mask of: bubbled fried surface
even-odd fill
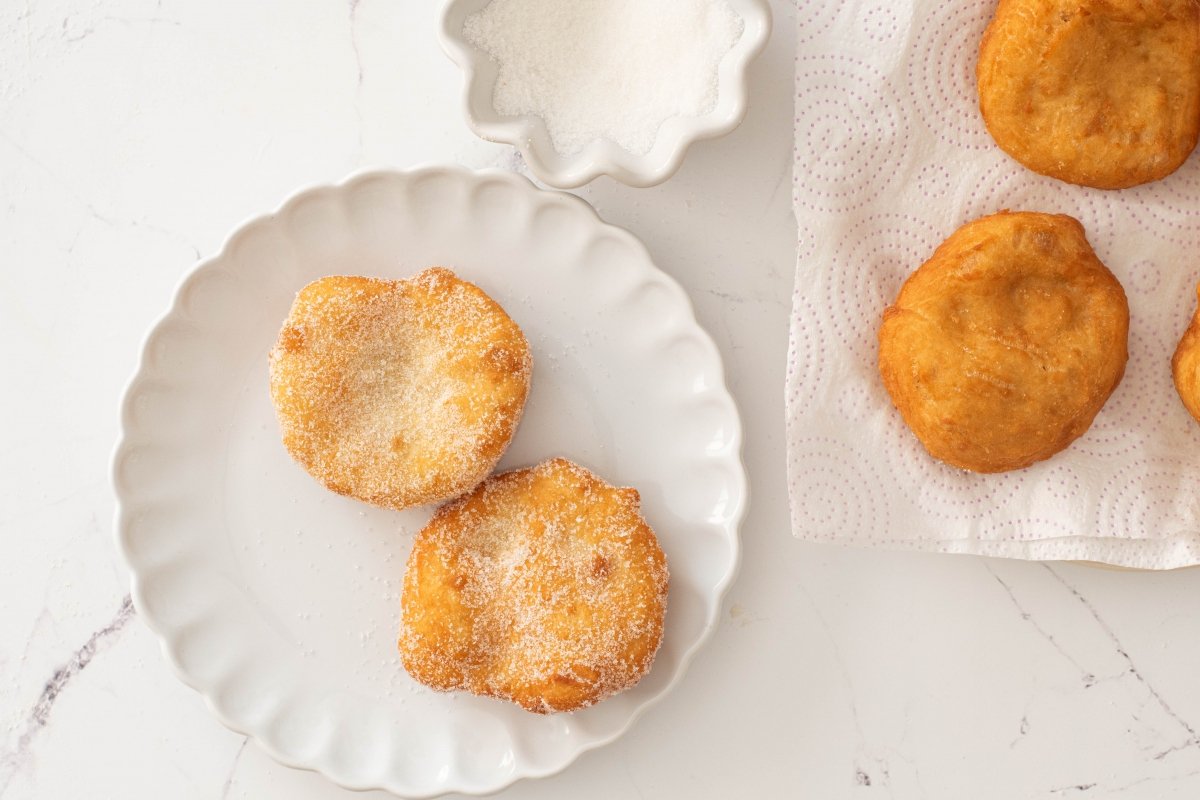
[[[483,291],[442,268],[433,268],[403,282],[341,275],[319,279],[300,290],[269,359],[271,391],[286,448],[296,461],[329,489],[380,506],[397,509],[450,499],[474,487],[493,469],[515,432],[530,388],[531,360],[527,341],[516,323]]]
[[[530,711],[544,713],[580,709],[636,684],[649,669],[661,641],[668,586],[667,563],[654,534],[641,515],[636,490],[612,487],[585,469],[560,458],[532,467],[491,477],[471,493],[442,507],[415,539],[404,579],[399,647],[404,666],[415,680],[439,690],[462,690],[513,702]]]
[[[1200,306],[1199,306],[1180,341],[1172,359],[1172,373],[1175,386],[1182,402],[1192,416],[1200,422]],[[1200,286],[1196,292],[1200,301]]]
[[[981,109],[989,131],[1002,149],[1031,170],[1072,183],[1107,189],[1124,188],[1160,179],[1175,171],[1195,148],[1200,130],[1200,3],[1195,0],[1002,0],[982,42],[977,72]]]
[[[959,229],[906,281],[894,305],[886,310],[880,332],[879,366],[884,385],[908,426],[933,456],[955,466],[978,472],[998,472],[1022,468],[1058,453],[1086,431],[1123,376],[1127,355],[1129,312],[1124,290],[1088,244],[1082,226],[1069,216],[1006,212],[972,222]]]

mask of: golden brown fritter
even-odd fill
[[[1189,326],[1182,337],[1172,359],[1172,373],[1177,392],[1184,405],[1193,417],[1200,421],[1200,307],[1198,307]],[[1200,286],[1196,292],[1200,300]]]
[[[1161,179],[1176,170],[1196,147],[1200,126],[1200,4],[1195,0],[1001,0],[982,42],[977,72],[981,109],[989,131],[1002,149],[1033,171],[1076,184],[1105,189],[1119,189]]]
[[[493,476],[471,493],[442,507],[415,539],[404,579],[399,647],[404,665],[414,679],[439,690],[461,690],[508,700],[536,713],[567,711],[585,707],[636,684],[649,669],[661,641],[668,586],[668,566],[654,534],[640,514],[638,492],[610,486],[585,469],[561,458],[534,467]]]
[[[1082,226],[1069,216],[1004,212],[969,223],[957,231],[906,281],[894,305],[885,311],[880,332],[879,368],[887,391],[909,427],[933,456],[955,466],[978,472],[998,472],[1022,468],[1056,454],[1085,432],[1122,377],[1126,363],[1129,314],[1124,290],[1087,243]]]
[[[530,384],[531,360],[527,341],[516,323],[483,291],[442,268],[432,268],[404,282],[338,275],[314,281],[299,292],[270,357],[271,391],[286,448],[306,470],[331,490],[380,506],[397,509],[450,499],[476,486],[492,470],[512,438],[523,411]]]

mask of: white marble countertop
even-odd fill
[[[520,168],[510,149],[474,140],[459,115],[459,76],[434,42],[437,3],[412,0],[49,0],[39,3],[10,1],[0,5],[0,410],[7,423],[0,448],[0,798],[276,798],[326,800],[357,797],[310,773],[283,768],[213,720],[197,695],[177,682],[129,604],[127,576],[113,545],[107,461],[116,436],[118,400],[148,326],[165,310],[177,280],[246,218],[275,206],[302,185],[335,181],[360,168],[440,162]],[[634,190],[604,179],[580,192],[607,219],[641,236],[660,266],[683,283],[721,350],[744,418],[753,503],[743,529],[744,561],[718,630],[678,688],[615,744],[585,755],[561,776],[514,786],[504,798],[699,798],[799,796],[809,798],[1195,798],[1200,796],[1200,573],[1130,574],[1070,566],[853,551],[802,544],[789,536],[784,471],[783,382],[796,231],[789,206],[794,2],[776,3],[776,30],[768,50],[752,70],[751,114],[734,135],[695,147],[677,176],[657,189]]]

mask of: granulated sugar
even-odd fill
[[[564,155],[575,154],[596,138],[608,139],[634,154],[648,153],[663,122],[675,116],[697,117],[712,112],[717,102],[717,66],[741,36],[744,23],[725,0],[495,0],[466,20],[464,35],[500,65],[493,101],[496,111],[504,116],[534,115],[544,119],[555,150]]]

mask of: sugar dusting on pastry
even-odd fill
[[[542,713],[582,708],[635,684],[648,670],[661,640],[668,585],[668,565],[653,533],[640,514],[637,491],[612,487],[581,467],[559,458],[532,468],[493,476],[470,494],[446,505],[416,537],[405,577],[399,645],[406,669],[419,681],[440,690],[462,690],[512,701],[529,710]]]
[[[405,282],[342,276],[325,277],[308,285],[298,295],[270,357],[271,391],[286,448],[303,467],[330,489],[383,507],[400,508],[444,500],[472,488],[493,469],[519,423],[530,385],[531,361],[528,343],[516,323],[478,287],[458,279],[451,271],[434,267]]]

